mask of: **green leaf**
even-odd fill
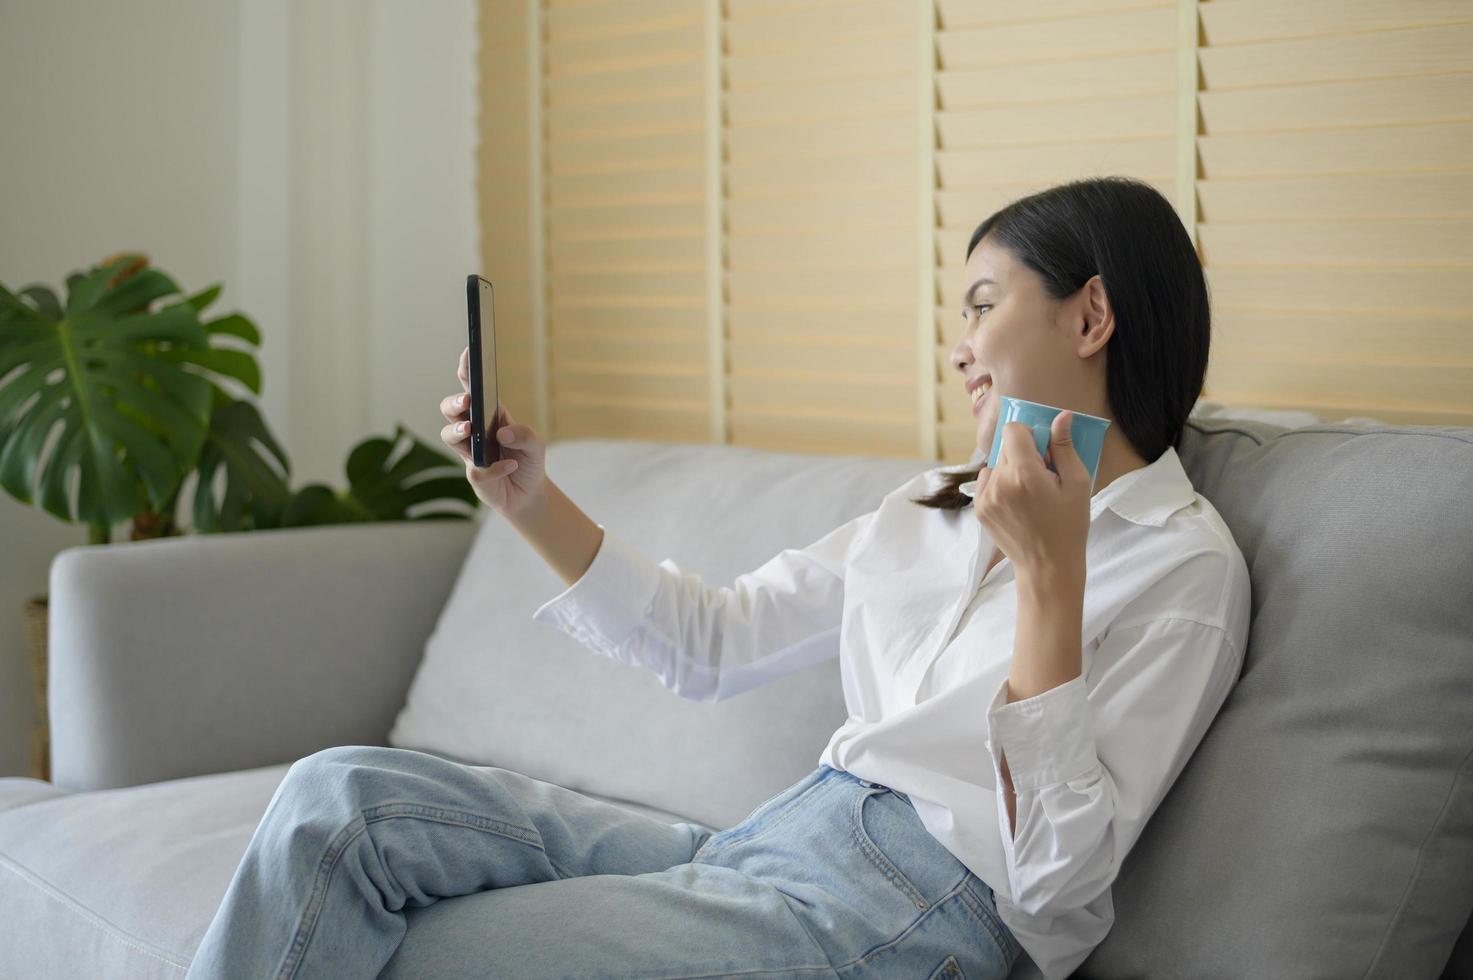
[[[25,503],[39,496],[40,506],[56,516],[108,527],[131,518],[145,507],[158,511],[172,506],[184,477],[195,467],[208,430],[214,386],[208,376],[181,363],[188,359],[210,366],[209,334],[187,300],[149,313],[154,301],[179,291],[171,277],[145,266],[111,287],[121,269],[140,261],[137,255],[122,255],[107,264],[67,276],[68,298],[63,307],[44,286],[31,286],[18,298],[0,285],[0,308],[10,314],[0,321],[0,459],[0,486]],[[46,438],[60,426],[61,432],[44,462],[40,457]],[[73,471],[77,474],[76,504],[68,500]]]
[[[52,321],[47,317],[0,284],[0,322],[6,326],[7,331],[13,328],[19,329],[27,324],[36,325],[49,325]],[[0,333],[0,340],[5,336]]]
[[[113,265],[94,267],[86,273],[75,273],[67,279],[69,291],[65,312],[68,317],[75,317],[91,309],[107,289],[109,280],[117,273]]]
[[[142,508],[142,501],[139,495],[136,482],[124,468],[109,437],[94,427],[88,427],[83,434],[89,449],[84,458],[90,458],[98,488],[95,500],[96,510],[88,522],[110,526],[129,519]]]
[[[103,292],[89,310],[115,318],[141,311],[147,313],[147,307],[157,298],[179,292],[179,288],[169,276],[150,266],[137,272],[114,288]],[[197,315],[190,307],[191,319],[197,323]],[[69,309],[68,316],[75,316],[74,312]]]
[[[73,330],[79,339],[91,340],[104,338],[118,345],[130,345],[145,341],[168,342],[204,349],[208,338],[192,309],[186,304],[179,304],[153,313],[128,315],[114,320],[92,315],[73,320]]]
[[[207,425],[202,419],[198,405],[181,404],[157,387],[150,374],[142,376],[146,379],[141,381],[127,374],[120,372],[109,378],[107,384],[113,387],[114,406],[120,411],[131,409],[170,436],[165,442],[181,465],[190,466],[197,459],[207,431]]]
[[[17,366],[44,357],[49,357],[48,371],[63,363],[63,359],[58,353],[54,337],[47,335],[40,339],[11,344],[0,342],[0,377],[4,377]]]
[[[220,347],[206,349],[192,348],[179,348],[155,351],[152,356],[158,359],[178,363],[193,363],[219,374],[236,378],[258,395],[261,391],[261,378],[259,366],[254,356],[247,352]]]
[[[63,315],[61,306],[57,296],[50,288],[44,285],[38,284],[23,289],[20,295],[31,298],[41,315],[52,320],[59,320]]]
[[[206,445],[200,457],[199,478],[193,505],[193,521],[195,530],[206,533],[278,527],[291,495],[287,483],[290,472],[290,462],[285,452],[269,431],[253,404],[242,401],[231,401],[221,392],[222,402],[214,412]],[[224,500],[217,505],[214,495],[216,473],[225,472],[226,486]]]
[[[223,287],[223,283],[216,283],[185,300],[198,314],[218,297]]]
[[[82,456],[84,448],[83,429],[75,425],[67,428],[55,447],[45,466],[41,488],[40,507],[64,521],[73,521],[69,496],[69,476],[74,469],[80,473]]]
[[[99,411],[93,415],[98,429],[126,447],[134,465],[141,473],[153,509],[159,510],[173,493],[188,469],[182,471],[172,453],[152,433],[116,412]]]
[[[68,392],[64,384],[37,385],[40,396],[32,405],[29,411],[19,417],[0,448],[0,484],[22,503],[31,504],[38,454],[48,435],[68,412],[68,407],[62,404]]]
[[[432,449],[399,425],[392,440],[374,436],[359,443],[350,453],[347,465],[349,490],[335,495],[322,488],[306,488],[295,496],[284,518],[287,526],[355,521],[409,519],[409,508],[428,502],[449,502],[460,506],[460,520],[474,516],[477,499],[473,489],[465,478],[463,460]]]
[[[259,331],[252,321],[237,312],[205,323],[204,327],[210,335],[230,335],[239,337],[258,347],[261,342]]]

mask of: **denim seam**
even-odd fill
[[[868,950],[854,959],[836,966],[831,963],[817,966],[790,966],[779,968],[712,973],[668,975],[650,980],[703,980],[711,977],[752,976],[776,973],[792,973],[825,972],[835,976],[838,970],[862,964],[907,938],[933,913],[959,892],[964,891],[966,879],[965,874],[948,894],[918,915],[895,936],[889,940]]]
[[[127,932],[91,910],[70,895],[4,854],[0,852],[0,866],[33,887],[49,898],[102,932],[126,946],[144,955],[182,970],[187,969],[187,961],[169,958],[163,950],[150,949],[143,945],[146,941]]]
[[[443,823],[484,831],[513,839],[542,851],[545,858],[562,879],[576,876],[556,862],[546,850],[539,833],[516,824],[487,817],[472,812],[432,806],[410,802],[390,802],[373,807],[363,812],[366,824],[398,816],[409,816],[430,819]]]
[[[988,931],[993,937],[1001,952],[1006,956],[1011,956],[1011,946],[1017,942],[1009,933],[1006,937],[1000,933],[998,923],[993,915],[989,915],[980,900],[966,887],[962,887],[960,895],[964,906]]]
[[[301,963],[301,955],[315,930],[321,903],[324,901],[331,875],[341,855],[351,841],[366,830],[366,822],[361,811],[355,818],[334,836],[319,863],[307,907],[300,917],[291,943],[277,972],[277,980],[293,980]]]
[[[965,877],[946,894],[915,917],[901,932],[891,939],[867,951],[858,958],[842,964],[834,969],[839,970],[866,963],[881,953],[886,951],[900,943],[921,927],[924,922],[960,892],[964,890]]]
[[[918,908],[926,909],[929,903],[915,886],[879,849],[863,828],[862,809],[865,801],[878,794],[889,791],[881,786],[864,790],[856,799],[853,805],[851,827],[855,839],[861,850],[882,873],[893,882],[901,892],[907,895]]]
[[[424,818],[508,837],[538,849],[561,878],[572,877],[548,855],[536,834],[516,825],[467,812],[412,803],[387,803],[362,811],[334,837],[320,862],[307,909],[302,913],[293,942],[278,973],[278,980],[293,980],[300,965],[300,956],[315,930],[318,913],[337,863],[348,846],[358,835],[366,832],[369,823],[402,816]]]
[[[784,974],[820,972],[833,976],[834,968],[828,964],[812,966],[790,966],[768,969],[734,971],[724,971],[716,973],[687,974],[671,975],[655,978],[647,978],[647,980],[705,980],[703,978],[745,976],[756,976],[774,974]]]

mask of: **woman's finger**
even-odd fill
[[[450,446],[457,448],[469,442],[469,434],[468,423],[456,422],[443,426],[441,436],[443,441]],[[459,427],[463,425],[468,426],[463,430]]]
[[[463,394],[447,396],[441,403],[441,410],[444,417],[452,421],[462,420],[468,418],[468,396]]]
[[[1042,457],[1037,448],[1031,428],[1025,423],[1015,421],[1007,423],[1004,429],[1003,444],[1013,465],[1025,472],[1043,468]]]

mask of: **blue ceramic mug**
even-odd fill
[[[1032,432],[1034,443],[1041,457],[1045,454],[1050,438],[1053,419],[1065,409],[1003,395],[1000,399],[1000,407],[992,444],[987,463],[989,468],[996,466],[1001,449],[1004,429],[1007,423],[1017,421],[1028,425]],[[1070,429],[1075,449],[1089,472],[1093,494],[1095,478],[1106,432],[1110,424],[1109,420],[1074,411]],[[1049,465],[1051,471],[1056,472],[1053,466]]]

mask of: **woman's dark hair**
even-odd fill
[[[1039,276],[1048,295],[1058,301],[1074,295],[1093,275],[1100,274],[1114,313],[1116,326],[1106,344],[1107,400],[1116,425],[1143,458],[1153,462],[1169,447],[1178,447],[1185,422],[1204,388],[1210,344],[1210,315],[1208,291],[1200,260],[1184,225],[1169,201],[1149,184],[1128,176],[1104,176],[1068,182],[1018,199],[995,212],[976,228],[966,248],[968,258],[985,236]],[[911,502],[941,509],[959,509],[973,502],[956,488],[977,476],[980,467],[943,470],[944,482],[935,492]]]

